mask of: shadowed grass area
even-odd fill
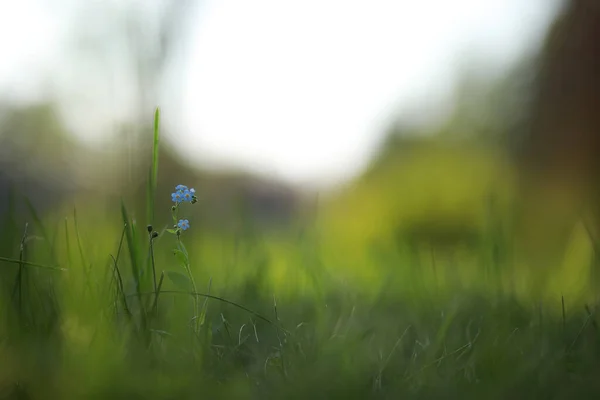
[[[315,225],[274,235],[247,228],[234,237],[193,231],[202,222],[192,220],[189,230],[156,230],[137,220],[141,212],[122,202],[110,216],[99,212],[94,202],[77,206],[66,219],[38,215],[28,202],[27,224],[19,227],[15,217],[6,225],[0,263],[0,316],[0,397],[17,398],[280,398],[586,398],[599,394],[600,346],[594,291],[584,276],[558,275],[545,290],[531,294],[525,277],[504,269],[502,233],[492,230],[474,248],[436,253],[406,244],[407,251],[379,243],[347,250],[361,259],[348,259],[343,243],[322,235]],[[154,146],[147,193],[146,221],[152,221],[156,212],[177,213],[174,222],[186,215],[188,203],[175,210],[153,210],[156,193],[158,175],[159,113],[155,113]],[[573,243],[571,263],[587,263],[588,247],[583,236]],[[355,269],[350,261],[363,264]]]

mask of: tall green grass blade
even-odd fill
[[[127,241],[133,278],[134,282],[135,292],[137,292],[133,295],[137,297],[140,310],[142,329],[146,331],[147,324],[146,313],[141,294],[141,274],[139,253],[140,255],[139,243],[137,240],[136,229],[136,225],[134,221],[130,219],[124,203],[125,202],[121,201],[121,209],[123,221],[125,225],[125,236]]]
[[[122,277],[118,266],[118,262],[120,257],[126,232],[128,225],[124,222],[123,230],[120,238],[116,258],[111,253],[111,258],[113,262],[113,268],[116,282],[117,290],[117,294],[122,300],[123,307],[126,314],[131,321],[131,312],[128,306],[127,301],[125,295],[125,291]]]
[[[27,207],[36,227],[38,228],[46,244],[53,263],[56,263],[56,259],[55,254],[54,247],[48,234],[48,232],[45,227],[35,208],[27,197],[24,198],[26,207]]]
[[[149,232],[149,250],[148,248],[149,254],[149,260],[146,264],[146,268],[147,268],[151,269],[152,273],[152,280],[154,291],[157,292],[157,287],[156,269],[155,265],[154,246],[154,239],[152,236],[152,232]]]
[[[3,221],[3,228],[1,233],[0,231],[0,254],[5,256],[14,255],[14,250],[16,247],[16,238],[18,237],[16,233],[17,229],[16,222],[16,203],[15,198],[16,198],[14,186],[12,183],[8,189],[7,193],[8,207],[6,216]]]
[[[152,307],[153,312],[156,314],[158,309],[158,300],[161,290],[164,279],[165,273],[165,271],[164,270],[161,274],[156,293]]]
[[[85,256],[82,244],[80,233],[78,226],[78,222],[76,209],[74,208],[73,214],[74,216],[74,225],[78,248],[83,266],[84,270],[87,271],[88,265],[87,260]]]
[[[69,268],[72,266],[71,249],[68,224],[68,220],[66,217],[64,221],[65,227],[65,241],[67,256],[67,264]]]
[[[52,232],[52,236],[48,238],[50,248],[54,250],[54,255],[56,258],[56,245],[60,232],[60,223],[59,221],[55,223],[54,228]],[[58,264],[58,259],[57,258],[54,262]]]
[[[27,237],[28,225],[26,222],[23,235],[20,243],[19,258],[19,268],[16,279],[15,283],[15,287],[13,293],[13,298],[16,292],[18,295],[17,302],[18,308],[20,314],[22,310],[22,301],[23,297],[22,293],[23,289],[23,275],[24,267],[23,263],[25,260],[25,245]]]
[[[157,107],[155,111],[154,120],[153,148],[152,155],[152,162],[149,175],[147,203],[147,220],[150,225],[154,224],[155,202],[155,195],[157,184],[158,167],[159,145],[160,137],[159,133],[160,115],[160,109]]]
[[[82,269],[84,273],[85,279],[85,284],[91,295],[93,287],[90,277],[91,264],[88,264],[87,259],[84,253],[81,237],[78,225],[78,221],[76,207],[73,211],[75,233],[79,252],[82,264]]]
[[[144,264],[142,260],[142,250],[141,245],[140,238],[138,234],[138,226],[136,220],[132,218],[130,225],[130,229],[132,240],[132,249],[136,257],[138,270],[136,278],[140,282],[137,284],[141,287],[142,283],[142,279],[145,275],[146,269],[144,268]],[[146,263],[146,267],[148,267],[149,263]]]
[[[79,225],[77,222],[77,209],[73,208],[73,223],[75,227],[75,237],[77,240],[77,247],[79,250],[79,256],[81,257],[81,261],[83,264],[83,268],[86,269],[88,265],[87,260],[83,251],[83,246],[81,243],[81,236],[79,233]]]
[[[139,283],[139,277],[140,275],[139,270],[137,250],[137,245],[134,240],[133,232],[130,220],[125,206],[122,201],[121,208],[123,221],[125,225],[125,235],[128,247],[130,261],[136,292],[139,292],[140,288]]]
[[[117,254],[115,258],[115,262],[118,262],[121,254],[123,243],[126,234],[127,226],[128,226],[127,223],[124,223],[123,230],[120,238],[118,247],[117,252]]]
[[[116,258],[111,256],[112,260],[115,274],[116,275],[117,291],[118,296],[122,299],[122,304],[125,312],[127,316],[131,319],[131,313],[127,303],[127,299],[125,295],[123,282],[122,277],[119,270]]]

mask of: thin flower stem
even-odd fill
[[[179,249],[185,256],[185,260],[184,267],[192,284],[193,289],[194,293],[197,293],[197,288],[191,270],[187,253],[183,251],[182,243],[179,234],[177,237],[178,239]],[[198,316],[199,310],[199,298],[195,294],[194,299],[194,309],[195,327],[195,331],[198,332],[198,324],[199,320]]]
[[[172,194],[172,198],[175,204],[172,208],[172,216],[174,227],[174,233],[176,234],[178,243],[178,248],[184,255],[185,259],[183,267],[188,275],[189,280],[191,281],[194,293],[197,293],[197,287],[191,271],[188,255],[186,251],[184,251],[184,247],[180,237],[182,230],[186,230],[189,226],[189,222],[186,220],[182,220],[178,222],[178,217],[179,205],[184,201],[188,201],[193,204],[196,200],[194,188],[188,191],[187,187],[183,185],[179,185],[175,188],[177,192]],[[195,332],[197,333],[199,329],[199,312],[200,308],[199,303],[199,297],[194,294],[194,308]],[[184,190],[183,194],[184,198],[179,197]]]

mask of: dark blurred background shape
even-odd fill
[[[576,0],[565,3],[560,14],[552,24],[537,61],[537,70],[535,82],[530,92],[533,101],[528,109],[527,122],[519,145],[515,152],[524,202],[522,212],[521,239],[535,245],[531,249],[541,265],[555,263],[557,252],[563,250],[576,223],[583,221],[595,242],[598,237],[598,198],[600,163],[600,120],[597,109],[600,98],[600,81],[596,73],[600,67],[600,8],[596,1]]]

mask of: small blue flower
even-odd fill
[[[183,201],[191,202],[193,197],[193,195],[190,190],[185,190],[182,195]]]
[[[179,220],[177,226],[183,230],[187,230],[189,227],[189,222],[186,218],[185,220]]]
[[[194,196],[196,192],[194,188],[190,188],[192,189],[189,189],[189,191],[192,195],[193,196]]]
[[[182,192],[188,189],[187,186],[183,185],[177,185],[176,188],[176,190]]]
[[[172,198],[172,201],[176,203],[179,203],[183,201],[183,197],[180,192],[176,192],[171,194]]]

